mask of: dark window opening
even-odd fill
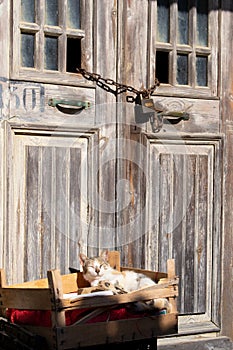
[[[156,76],[161,84],[162,83],[168,84],[169,82],[169,73],[168,75],[169,69],[169,53],[167,52],[161,51],[157,51],[156,54]]]
[[[80,68],[81,66],[81,39],[71,38],[67,38],[67,62],[66,71],[72,73],[77,73],[77,68]]]

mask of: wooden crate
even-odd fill
[[[170,334],[176,334],[178,325],[177,316],[176,299],[178,295],[178,280],[175,274],[175,264],[174,260],[168,260],[167,265],[167,273],[156,272],[147,270],[131,269],[142,272],[150,277],[159,283],[157,285],[129,293],[102,297],[98,296],[87,298],[68,299],[64,298],[64,294],[77,291],[77,288],[88,288],[87,283],[82,277],[82,273],[63,275],[57,270],[48,271],[48,278],[20,284],[8,286],[6,285],[4,271],[1,270],[0,280],[1,284],[0,291],[0,306],[3,313],[9,308],[24,310],[51,310],[51,315],[52,327],[40,327],[28,325],[21,327],[25,330],[45,338],[47,345],[43,348],[61,350],[116,343],[149,339]],[[74,324],[66,327],[65,312],[69,310],[73,310],[85,308],[89,308],[92,315],[96,315],[102,311],[112,307],[126,304],[141,300],[148,300],[161,297],[168,298],[172,306],[171,313],[162,315],[141,317],[107,322],[85,323],[91,316],[88,316]],[[119,254],[113,251],[110,256],[110,262],[112,266],[122,270],[127,269],[119,266]]]

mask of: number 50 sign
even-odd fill
[[[40,84],[34,84],[23,82],[18,82],[7,81],[3,82],[0,82],[0,108],[2,116],[5,114],[10,115],[17,113],[34,112],[44,112],[45,102],[45,98],[44,87]]]

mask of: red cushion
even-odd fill
[[[13,323],[24,325],[51,327],[51,312],[43,310],[26,310],[8,309],[7,314],[7,318]],[[126,308],[120,308],[112,310],[106,311],[101,314],[90,319],[85,323],[90,323],[110,321],[116,320],[133,318],[142,317],[142,314],[138,315],[130,313]],[[90,312],[90,309],[79,309],[77,310],[70,310],[65,313],[66,317],[66,325],[68,326],[73,324],[83,316],[89,312]]]

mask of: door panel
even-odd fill
[[[59,268],[62,273],[67,273],[69,266],[77,266],[78,256],[78,245],[81,241],[84,246],[88,246],[87,224],[88,226],[89,209],[88,186],[91,182],[91,176],[88,157],[88,153],[93,140],[98,136],[96,132],[81,133],[76,130],[54,130],[46,131],[45,128],[18,129],[6,122],[7,145],[9,151],[7,161],[7,168],[6,179],[7,183],[6,204],[6,227],[4,247],[9,252],[5,259],[5,266],[11,283],[38,278],[46,276],[47,270],[53,268]],[[13,272],[17,271],[17,275]]]
[[[166,259],[175,258],[178,275],[180,279],[178,308],[180,314],[192,316],[192,322],[209,321],[209,328],[214,324],[219,324],[219,316],[218,311],[220,287],[220,262],[221,246],[220,242],[221,232],[221,188],[222,158],[221,154],[222,144],[222,138],[216,136],[208,137],[191,135],[187,138],[176,139],[163,137],[153,138],[144,137],[144,142],[148,151],[148,174],[150,186],[148,192],[148,223],[145,248],[146,267],[161,271],[166,271]],[[188,323],[187,316],[183,320]]]

